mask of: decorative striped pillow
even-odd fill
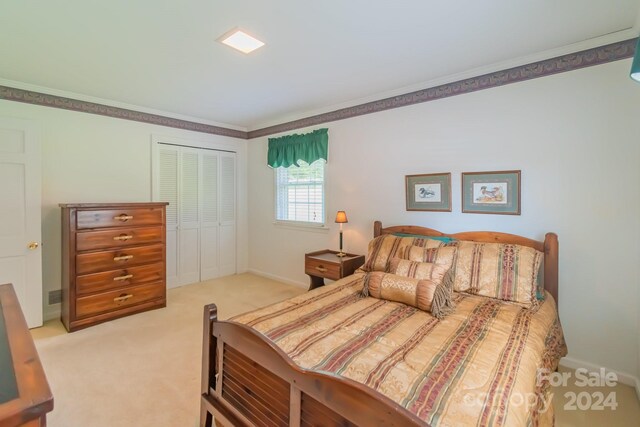
[[[538,272],[543,257],[543,253],[532,248],[520,245],[492,243],[479,243],[467,241],[459,241],[456,260],[453,267],[454,273],[454,290],[520,303],[529,306],[539,303],[536,297]]]
[[[397,237],[392,235],[383,235],[375,238],[370,241],[368,247],[368,253],[366,261],[361,270],[366,272],[375,271],[387,271],[389,260],[395,256],[402,249],[408,246],[415,246],[423,248],[437,248],[448,244],[440,241],[427,238],[401,237]]]
[[[433,281],[437,284],[441,283],[450,266],[443,265],[427,262],[419,262],[396,258],[392,258],[389,263],[389,273],[411,278],[422,280],[428,279]]]
[[[457,246],[446,246],[435,248],[426,248],[414,246],[404,247],[402,252],[398,253],[398,257],[404,259],[416,262],[425,262],[443,265],[449,268],[453,265],[457,250]]]
[[[422,280],[399,276],[394,274],[379,272],[371,272],[366,274],[364,281],[363,295],[370,297],[403,303],[431,313],[434,317],[442,318],[448,314],[453,310],[454,306],[451,299],[451,291],[443,284],[437,284],[431,280]]]

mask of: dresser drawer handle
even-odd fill
[[[119,303],[124,302],[133,297],[133,294],[125,294],[114,298],[114,303]]]
[[[316,269],[317,270],[321,272],[327,272],[328,270],[328,269],[321,266],[317,266]]]
[[[115,277],[112,279],[115,281],[120,281],[127,280],[133,278],[133,276],[132,274],[128,274],[126,275]]]
[[[114,220],[118,220],[124,222],[125,222],[134,218],[133,216],[125,214],[121,214],[121,215],[114,217]]]
[[[126,241],[131,239],[135,236],[131,235],[119,235],[121,236],[117,236],[113,237],[113,240],[118,241]]]
[[[121,256],[117,256],[113,258],[113,261],[124,261],[129,260],[133,258],[133,255],[125,255]]]

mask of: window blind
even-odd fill
[[[299,161],[300,167],[276,168],[276,220],[312,223],[320,225],[325,223],[324,198],[324,171],[325,161],[321,159],[314,162],[310,165],[303,161]]]

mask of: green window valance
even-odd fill
[[[319,159],[327,160],[328,156],[328,129],[324,128],[305,134],[295,134],[274,138],[268,138],[268,165],[274,168],[283,167],[287,168],[293,165],[299,167],[298,161],[301,160],[309,164],[314,162]]]

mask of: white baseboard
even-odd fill
[[[288,284],[306,289],[308,289],[309,285],[308,283],[304,283],[302,282],[296,281],[283,277],[269,273],[264,272],[256,269],[248,268],[247,272],[263,277]]]
[[[570,357],[565,357],[560,360],[560,365],[572,369],[584,368],[591,372],[599,372],[601,368],[605,368],[606,372],[611,372],[615,373],[618,379],[618,382],[635,388],[638,399],[640,400],[640,379],[635,376],[628,373],[618,371]]]
[[[44,306],[43,313],[43,319],[45,322],[51,320],[53,320],[61,317],[61,304],[51,304],[53,305],[48,305]]]

